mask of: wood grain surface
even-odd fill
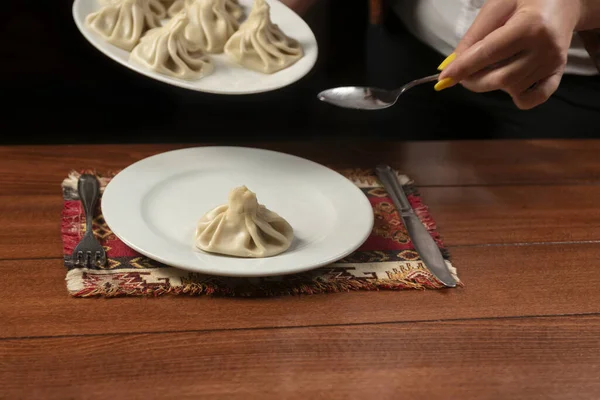
[[[381,143],[328,141],[253,145],[299,155],[336,168],[370,168],[383,160],[414,177],[448,247],[466,287],[440,291],[362,292],[252,299],[173,296],[153,298],[74,299],[67,294],[60,236],[61,181],[70,169],[117,170],[150,155],[190,145],[31,146],[0,147],[0,277],[0,399],[189,398],[284,399],[307,398],[324,399],[377,397],[383,399],[600,399],[600,237],[600,141],[496,141]]]
[[[381,399],[563,399],[593,399],[590,395],[600,393],[598,354],[600,350],[600,316],[579,317],[478,320],[466,321],[230,331],[64,337],[0,341],[0,352],[4,361],[0,366],[0,385],[6,398],[65,399],[68,392],[70,398],[102,399],[123,397],[134,392],[137,398],[242,399],[358,399],[375,397]]]
[[[567,184],[600,182],[600,141],[589,140],[507,141],[409,142],[347,142],[330,140],[295,143],[247,144],[249,146],[276,150],[304,157],[336,168],[372,168],[381,161],[387,162],[410,176],[421,186],[450,186],[516,184]],[[57,185],[71,169],[94,168],[101,172],[121,169],[136,161],[157,153],[195,145],[129,145],[24,146],[0,147],[0,194],[46,194],[57,195]],[[203,145],[217,145],[217,143],[206,143]]]
[[[290,296],[262,299],[167,296],[159,298],[69,299],[64,282],[65,273],[60,260],[24,260],[0,262],[0,292],[12,302],[0,302],[3,323],[0,327],[0,338],[117,333],[231,329],[421,321],[589,313],[600,313],[600,276],[598,272],[598,244],[576,244],[578,245],[500,246],[458,248],[451,252],[466,287],[454,290],[388,292],[355,292],[298,297]],[[172,326],[174,309],[177,315],[176,323]],[[28,282],[27,290],[23,290],[23,282]]]
[[[0,329],[0,338],[7,338],[110,333],[155,332],[193,330],[218,330],[254,328],[446,320],[457,319],[600,313],[600,277],[597,272],[599,244],[579,244],[578,245],[504,246],[457,248],[452,254],[466,287],[455,290],[389,292],[354,292],[297,297],[293,296],[259,299],[164,296],[160,298],[69,299],[64,282],[65,273],[60,260],[24,260],[0,262],[0,292],[12,302],[0,302],[0,314],[4,317]],[[175,324],[171,325],[174,309],[177,315]],[[22,289],[27,281],[27,290]]]
[[[514,185],[510,186],[434,187],[420,188],[423,199],[437,222],[446,245],[450,247],[499,244],[574,242],[600,242],[600,185],[555,185]],[[60,215],[63,204],[61,194],[51,195],[26,195],[18,196],[0,195],[0,213],[3,217],[4,230],[0,231],[0,259],[57,258],[63,257],[61,239],[57,233],[60,229]]]

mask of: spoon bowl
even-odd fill
[[[318,98],[322,101],[341,107],[367,110],[371,110],[387,108],[395,104],[399,96],[396,95],[395,91],[391,91],[377,88],[349,86],[350,87],[339,87],[326,90],[319,93]]]

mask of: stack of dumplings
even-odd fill
[[[266,74],[272,74],[292,65],[304,55],[302,47],[296,40],[285,35],[278,26],[271,22],[269,5],[263,0],[255,0],[251,11],[245,21],[243,8],[237,0],[97,0],[102,8],[86,16],[86,25],[107,42],[130,53],[130,61],[157,73],[184,80],[197,80],[211,74],[215,68],[211,55],[225,54],[228,60],[244,68]]]

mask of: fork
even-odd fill
[[[93,220],[95,208],[99,197],[100,189],[99,183],[97,179],[94,175],[86,174],[82,174],[78,181],[78,191],[79,197],[83,205],[86,217],[86,233],[73,252],[72,257],[73,265],[86,267],[97,266],[104,266],[106,262],[106,255],[105,251],[93,234]]]

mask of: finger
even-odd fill
[[[507,24],[495,30],[483,39],[467,49],[464,53],[458,55],[456,59],[441,72],[440,80],[450,78],[457,83],[487,67],[505,60],[525,50],[526,44],[522,39],[527,33],[529,29],[528,25],[519,21],[513,23]]]
[[[442,71],[455,60],[457,54],[463,53],[467,49],[484,38],[499,27],[503,26],[510,17],[516,10],[516,0],[488,0],[480,10],[477,17],[458,44],[453,53],[451,54],[439,65],[438,70]],[[450,85],[454,84],[450,78],[449,80]]]
[[[527,90],[516,96],[513,96],[513,101],[518,108],[522,110],[528,110],[538,106],[546,102],[557,89],[558,88],[562,77],[562,73],[556,73],[539,81],[535,87],[530,90]]]
[[[533,90],[543,81],[547,78],[557,73],[557,69],[550,66],[544,63],[540,64],[538,63],[537,67],[529,75],[524,75],[520,81],[509,87],[505,91],[510,94],[513,98],[521,96],[522,93]],[[542,59],[544,55],[532,55],[536,59]]]
[[[484,69],[462,81],[461,84],[468,89],[474,92],[480,93],[498,90],[508,91],[512,88],[521,88],[524,82],[536,71],[535,54],[531,53],[521,53],[516,56],[498,65],[492,69]],[[527,86],[521,90],[517,89],[519,94],[527,88]]]
[[[492,32],[505,24],[516,10],[516,1],[512,0],[488,0],[480,10],[476,18],[459,43],[455,50],[456,53],[460,54],[473,45],[483,39]]]

